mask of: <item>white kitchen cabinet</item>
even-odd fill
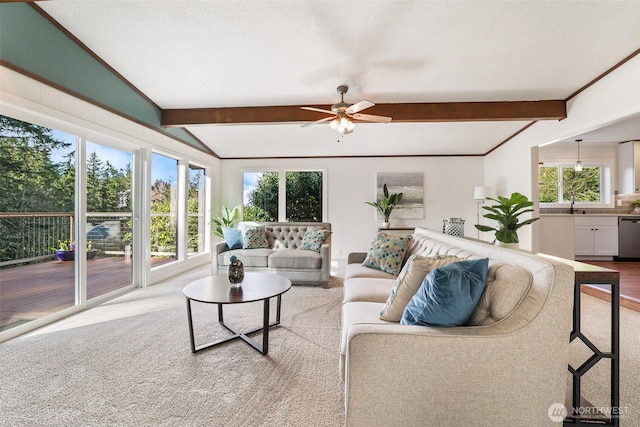
[[[618,216],[604,216],[600,217],[592,216],[574,216],[575,227],[574,234],[574,253],[576,257],[585,256],[618,256]]]
[[[624,143],[619,144],[617,149],[618,159],[618,190],[620,194],[629,194],[640,193],[640,141],[629,141]]]

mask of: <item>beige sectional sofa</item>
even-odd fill
[[[225,241],[214,243],[212,250],[212,274],[227,274],[230,258],[235,255],[243,263],[245,271],[259,271],[272,272],[288,278],[294,283],[305,284],[320,284],[327,287],[330,275],[331,249],[331,223],[294,222],[240,222],[238,228],[256,227],[264,227],[266,238],[266,246],[261,248],[241,249],[230,249]],[[328,235],[317,251],[301,249],[305,234],[310,228],[329,231]]]
[[[417,227],[404,260],[415,253],[426,257],[450,255],[466,260],[488,258],[489,266],[485,289],[467,325],[455,327],[416,326],[381,320],[380,315],[396,282],[397,276],[361,265],[367,253],[350,254],[345,276],[340,351],[340,370],[345,386],[346,424],[350,426],[535,426],[556,425],[547,414],[551,404],[564,402],[567,385],[568,350],[572,308],[573,271],[571,267],[524,251],[500,248],[478,241],[459,238]]]

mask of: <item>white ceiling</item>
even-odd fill
[[[37,4],[113,68],[163,109],[181,108],[332,104],[340,100],[335,87],[345,82],[351,87],[344,100],[352,104],[364,98],[380,103],[565,99],[640,47],[640,1],[317,1],[234,0],[222,1],[134,0],[110,1],[59,1],[44,1]],[[358,124],[353,134],[340,138],[324,124],[302,128],[299,124],[191,126],[187,129],[222,158],[459,154],[484,154],[525,126],[528,122],[398,123],[383,124]],[[640,138],[640,117],[635,118],[620,135],[616,127],[593,135],[607,143]]]

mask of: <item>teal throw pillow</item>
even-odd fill
[[[320,252],[321,246],[327,237],[331,233],[329,230],[316,228],[317,227],[308,228],[303,236],[299,249],[304,250],[310,250]]]
[[[243,238],[241,230],[225,226],[222,226],[222,232],[226,243],[229,249],[241,249],[243,246]]]
[[[461,261],[434,269],[426,276],[419,289],[406,306],[400,323],[409,325],[458,326],[466,325],[476,307],[484,290],[488,268],[488,258],[483,259]]]
[[[377,232],[373,240],[370,249],[363,263],[364,266],[380,270],[397,276],[402,267],[405,254],[408,248],[409,243],[412,237],[411,235],[400,235],[382,232]]]
[[[257,226],[253,227],[249,227],[245,228],[242,232],[243,236],[243,249],[247,249],[268,248],[268,243],[264,226]]]

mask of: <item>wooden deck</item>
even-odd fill
[[[36,319],[75,305],[74,262],[54,261],[28,265],[0,270],[0,331],[15,322],[20,323]],[[123,257],[97,257],[91,260],[87,260],[87,298],[91,299],[131,284],[131,275],[132,264]],[[152,258],[152,265],[158,265],[172,260],[167,258]]]

